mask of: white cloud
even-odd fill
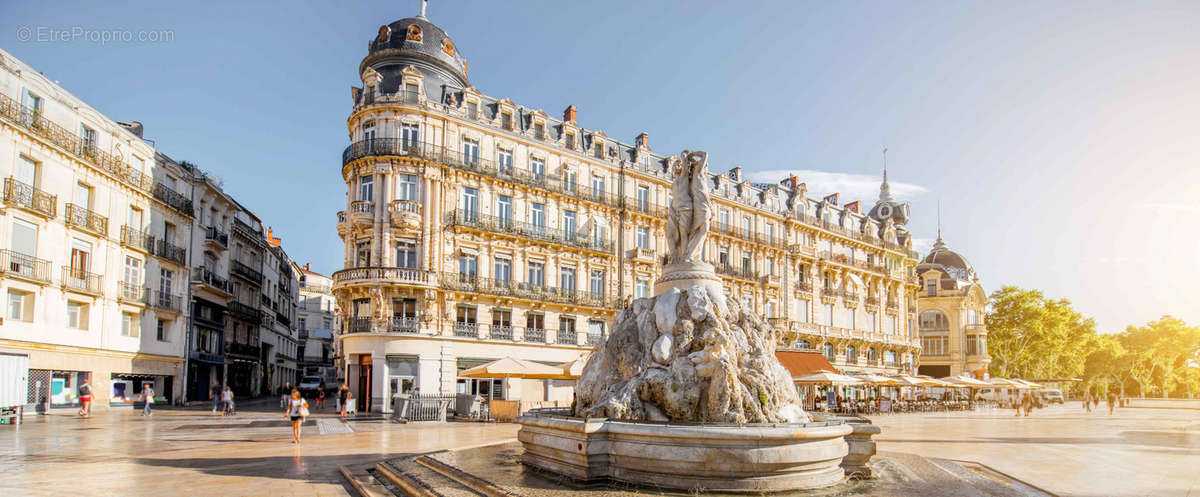
[[[912,241],[913,245],[913,250],[915,251],[923,257],[930,252],[935,241],[935,239],[929,238],[922,238],[914,237]]]
[[[800,181],[806,183],[810,196],[816,198],[837,192],[841,194],[840,198],[842,205],[857,200],[862,200],[869,207],[878,197],[882,177],[869,175],[798,169],[799,170],[778,170],[756,171],[746,174],[750,181],[763,183],[776,183],[795,174]],[[929,191],[920,185],[889,181],[892,195],[899,200],[909,200]]]

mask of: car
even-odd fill
[[[319,376],[304,376],[297,385],[297,389],[303,393],[316,392],[318,388],[323,385],[323,379]]]
[[[1064,402],[1064,397],[1060,389],[1045,388],[1047,389],[1042,389],[1037,392],[1042,398],[1044,402],[1048,404],[1052,403],[1063,404]]]

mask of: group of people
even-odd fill
[[[85,378],[80,383],[77,390],[78,398],[80,402],[80,409],[77,414],[84,418],[89,418],[94,394],[90,380]],[[145,403],[141,415],[144,416],[152,416],[151,406],[154,401],[156,393],[150,383],[143,383],[141,392],[137,399]]]
[[[1088,412],[1092,412],[1093,409],[1097,408],[1100,400],[1100,394],[1094,395],[1088,390],[1082,400],[1084,409]],[[1117,406],[1121,404],[1121,396],[1117,393],[1113,391],[1109,391],[1106,396],[1106,403],[1109,409],[1110,415],[1113,415]]]

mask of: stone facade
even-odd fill
[[[988,303],[987,295],[980,284],[973,268],[965,258],[947,248],[939,235],[934,247],[917,268],[922,286],[918,299],[920,336],[923,346],[919,369],[919,373],[937,377],[968,374],[978,379],[985,379],[991,360],[987,350],[987,330],[984,320]]]
[[[346,210],[337,213],[337,231],[345,243],[344,268],[331,276],[343,325],[338,337],[347,379],[375,407],[393,392],[392,385],[410,384],[424,392],[480,392],[479,381],[456,378],[460,370],[505,356],[549,362],[573,361],[604,335],[617,310],[630,300],[649,296],[662,270],[670,179],[665,156],[654,152],[646,132],[628,144],[578,125],[579,111],[570,106],[560,119],[481,92],[467,82],[463,53],[451,43],[442,30],[422,17],[399,20],[381,28],[359,68],[363,86],[351,88],[352,107],[341,171],[347,190]],[[736,169],[708,176],[714,212],[703,258],[714,266],[730,296],[781,329],[780,346],[825,350],[840,368],[886,372],[911,368],[919,348],[915,328],[915,254],[906,228],[908,205],[883,197],[869,213],[859,202],[842,203],[837,195],[813,200],[797,177],[774,184],[751,183]],[[417,33],[416,39],[397,40],[405,33]]]

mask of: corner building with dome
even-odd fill
[[[601,340],[616,313],[630,300],[649,296],[662,267],[670,177],[664,155],[653,150],[647,133],[639,133],[631,144],[580,126],[574,105],[558,116],[481,93],[468,79],[468,61],[447,33],[420,14],[378,28],[358,69],[363,86],[351,88],[352,108],[347,121],[349,145],[343,152],[342,176],[347,188],[346,209],[337,213],[337,230],[345,245],[344,268],[332,275],[341,327],[336,337],[341,371],[361,404],[374,411],[390,411],[384,400],[399,392],[475,394],[525,402],[571,402],[574,381],[461,378],[462,371],[506,356],[550,364],[576,360]],[[914,371],[920,346],[916,330],[917,255],[906,227],[910,206],[892,200],[884,174],[879,201],[869,208],[859,201],[843,203],[837,194],[811,199],[801,178],[784,178],[778,183],[750,183],[736,168],[710,177],[714,207],[704,257],[716,267],[729,294],[776,324],[784,348],[822,351],[839,369],[879,372]]]
[[[919,373],[937,377],[969,375],[977,379],[986,379],[991,360],[987,350],[987,330],[984,319],[988,302],[988,298],[972,265],[961,255],[949,249],[942,239],[940,233],[930,252],[916,268],[921,284],[918,301],[919,315],[919,331],[922,344]]]

